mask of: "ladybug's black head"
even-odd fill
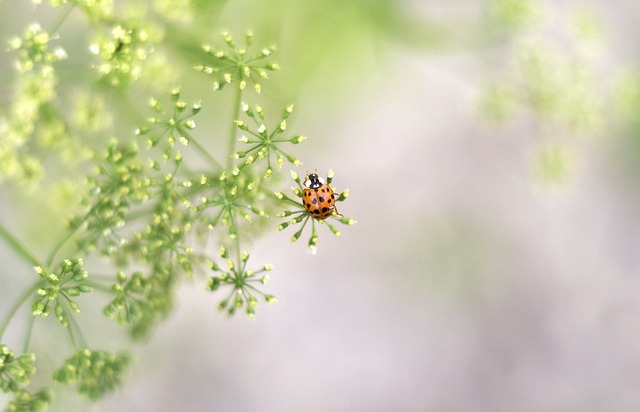
[[[323,179],[319,178],[319,176],[315,173],[310,173],[312,174],[308,174],[304,182],[304,185],[308,188],[312,189],[321,187],[324,183]]]

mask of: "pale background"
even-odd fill
[[[537,180],[531,170],[538,143],[535,128],[526,120],[495,128],[484,124],[477,103],[491,72],[480,51],[419,51],[390,43],[382,54],[364,60],[363,66],[335,81],[333,70],[340,62],[327,62],[312,73],[296,99],[295,127],[311,138],[295,149],[309,169],[335,170],[334,187],[350,189],[351,196],[339,210],[359,222],[336,238],[321,227],[318,255],[309,255],[303,241],[291,246],[288,232],[271,234],[253,245],[251,262],[275,264],[268,290],[278,296],[279,304],[259,307],[255,323],[240,314],[229,320],[214,310],[219,297],[203,291],[200,282],[180,288],[177,312],[159,327],[148,343],[131,346],[138,359],[124,388],[92,408],[96,411],[623,411],[640,409],[640,197],[638,168],[622,137],[613,134],[578,140],[570,146],[576,168],[561,186],[549,187]],[[583,2],[547,2],[547,13],[562,15],[570,4],[589,5],[602,18],[607,32],[605,60],[612,66],[631,63],[638,50],[640,7],[635,1]],[[397,3],[420,12],[442,15],[479,13],[479,2],[451,2],[449,7],[426,1]]]

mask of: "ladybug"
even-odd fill
[[[334,211],[340,216],[335,205],[334,192],[332,188],[327,184],[325,184],[324,179],[320,178],[316,173],[307,174],[307,175],[303,183],[305,187],[302,197],[304,207],[311,216],[318,220],[324,220],[333,214]]]

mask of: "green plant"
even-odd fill
[[[546,183],[563,182],[571,173],[576,160],[570,148],[578,138],[599,135],[608,127],[607,120],[611,117],[609,97],[612,92],[602,81],[602,54],[598,51],[603,27],[595,14],[586,9],[572,9],[559,28],[559,33],[547,33],[546,25],[554,16],[546,13],[542,2],[536,1],[492,0],[490,4],[491,30],[504,40],[502,60],[495,71],[500,74],[486,87],[482,96],[481,110],[488,123],[499,124],[524,117],[537,126],[533,128],[537,146],[532,169],[537,178]],[[619,76],[619,73],[607,73],[606,76]]]
[[[248,32],[241,47],[228,32],[222,33],[222,49],[196,37],[188,44],[177,43],[190,36],[174,26],[175,10],[155,3],[151,19],[141,18],[151,12],[141,5],[115,10],[110,0],[50,0],[49,5],[61,15],[48,31],[36,24],[8,42],[18,65],[15,73],[4,73],[15,85],[11,98],[4,101],[0,123],[0,185],[35,199],[42,191],[61,195],[40,197],[41,206],[24,211],[35,215],[50,205],[53,222],[66,218],[67,225],[52,223],[53,229],[60,228],[59,239],[52,241],[43,259],[0,222],[0,239],[33,268],[33,283],[22,293],[0,322],[0,343],[14,315],[31,303],[32,316],[46,318],[52,313],[67,332],[72,348],[70,356],[52,374],[54,382],[77,386],[78,392],[93,400],[118,387],[131,363],[130,355],[97,349],[76,320],[83,297],[100,293],[110,297],[102,313],[128,329],[133,339],[147,337],[155,325],[171,312],[177,287],[184,278],[208,276],[206,289],[213,291],[229,290],[217,307],[230,315],[241,309],[252,318],[260,301],[276,303],[275,295],[261,291],[273,266],[265,263],[252,270],[248,267],[250,241],[278,225],[270,219],[293,214],[281,210],[295,201],[281,194],[288,181],[283,164],[302,164],[289,150],[306,139],[303,135],[290,133],[287,125],[294,106],[288,106],[273,124],[261,106],[244,103],[258,97],[270,72],[280,69],[271,59],[276,47],[269,46],[252,53],[253,33]],[[0,347],[0,388],[14,397],[6,409],[15,411],[45,409],[53,393],[48,387],[29,393],[29,381],[35,371],[36,355],[29,353],[33,320],[27,324],[22,354],[16,357],[3,343]],[[210,82],[210,90],[188,103],[183,97],[183,87],[163,88],[179,77],[168,63],[172,52],[198,82]],[[195,128],[199,115],[213,109],[200,102],[214,94],[215,101],[230,108],[230,120],[211,129]],[[71,15],[84,18],[83,38],[90,38],[89,55],[76,48],[66,50],[64,31]],[[310,247],[315,251],[318,240],[314,219],[299,210],[289,224],[312,221]],[[152,95],[145,110],[136,96],[150,89]],[[83,263],[95,255],[107,258],[108,266]],[[333,216],[334,221],[349,225],[356,223],[351,219]],[[348,195],[346,190],[336,200],[343,201]],[[335,226],[327,224],[333,233],[340,234]],[[197,13],[195,6],[181,11]],[[294,171],[294,182],[301,184]]]

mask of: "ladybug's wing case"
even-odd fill
[[[315,218],[319,218],[320,214],[320,206],[317,192],[318,188],[314,189],[304,189],[303,194],[303,204],[306,210]]]
[[[330,212],[327,216],[327,217],[331,215],[335,210],[335,212],[338,216],[343,217],[339,213],[337,209],[335,201],[336,197],[336,193],[334,191],[331,187],[327,185],[328,190],[330,195],[327,200],[329,206]]]
[[[319,194],[320,188],[310,188],[308,189],[304,189],[303,194],[303,204],[308,213],[314,218],[321,220],[325,218],[321,211],[323,207],[323,197]]]
[[[322,219],[328,218],[333,212],[334,207],[333,204],[334,201],[333,196],[333,190],[328,185],[324,185],[320,187],[316,193],[318,196],[318,202],[320,209],[320,214]]]
[[[302,201],[305,208],[313,218],[320,220],[324,220],[333,214],[334,210],[337,212],[337,208],[335,206],[335,194],[333,190],[329,185],[324,184],[319,187],[313,187],[304,189],[303,192]]]

